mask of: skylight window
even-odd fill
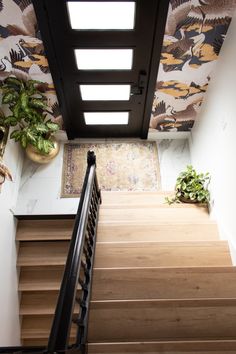
[[[82,95],[82,100],[91,101],[128,101],[130,97],[130,85],[80,85],[81,97]]]
[[[133,49],[75,49],[75,53],[77,66],[79,70],[127,70],[132,69],[133,55]]]
[[[129,112],[85,112],[84,115],[86,125],[127,125],[129,120]]]
[[[102,1],[92,2],[79,1],[79,2],[72,1],[68,1],[67,4],[69,17],[72,29],[85,30],[111,30],[134,29],[135,15],[135,2],[106,2]]]

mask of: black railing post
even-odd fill
[[[86,350],[88,319],[89,305],[91,289],[93,263],[94,259],[96,240],[96,234],[98,219],[99,205],[101,201],[101,197],[96,176],[96,157],[93,151],[88,151],[87,158],[87,168],[74,227],[60,291],[52,326],[48,344],[48,353],[65,353],[68,348],[72,322],[76,323],[78,327],[75,346],[78,352],[85,354]],[[80,310],[79,315],[73,321],[73,314],[75,301],[79,302]],[[78,284],[80,284],[82,289],[82,295],[78,300],[77,293]],[[81,279],[81,272],[83,277]]]

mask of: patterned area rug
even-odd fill
[[[99,185],[101,190],[110,191],[156,191],[160,189],[160,178],[158,156],[156,142],[130,142],[115,143],[102,143],[90,144],[86,143],[76,144],[65,144],[64,151],[62,189],[61,197],[79,197],[81,190],[87,165],[87,151],[91,150],[95,151],[97,162],[97,173]]]

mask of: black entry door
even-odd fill
[[[95,137],[107,138],[112,137],[137,137],[146,138],[148,129],[155,83],[158,67],[168,4],[168,0],[105,1],[94,1],[34,0],[34,4],[49,61],[50,66],[68,136],[72,139],[78,137],[88,138]],[[128,28],[119,28],[119,15],[121,21],[127,22],[122,26]],[[113,21],[106,21],[113,15]],[[122,12],[117,11],[124,5]],[[86,5],[91,6],[86,11]]]

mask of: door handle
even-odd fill
[[[147,75],[145,71],[140,71],[138,78],[138,83],[131,86],[131,96],[136,95],[142,95],[144,89],[146,85],[147,77]]]

